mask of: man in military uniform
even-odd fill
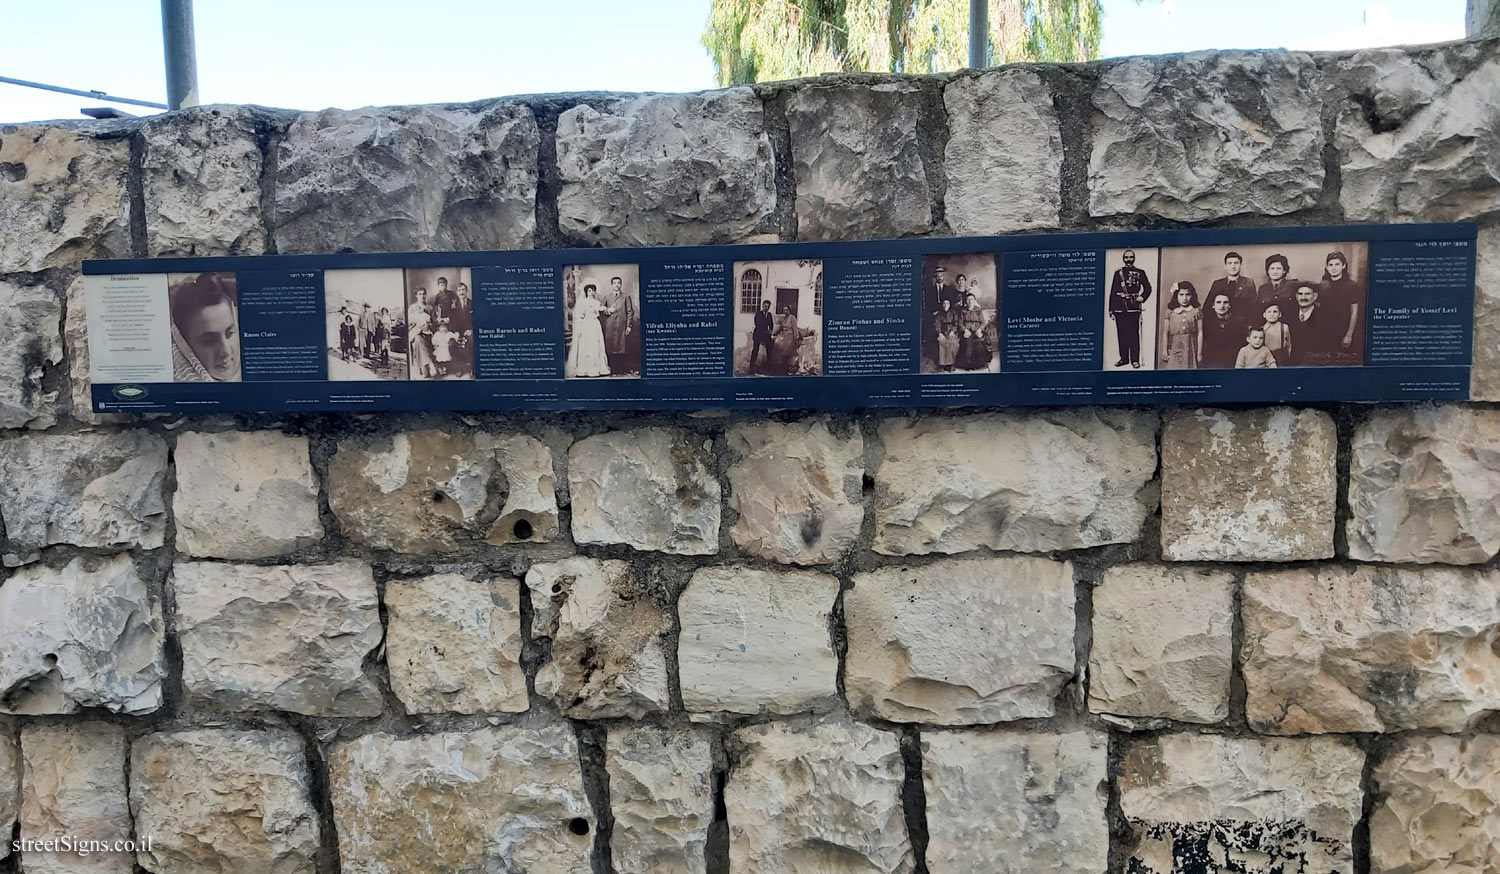
[[[1243,259],[1239,253],[1230,250],[1225,256],[1224,260],[1226,275],[1213,281],[1206,300],[1211,302],[1217,293],[1229,294],[1232,310],[1238,319],[1246,319],[1250,317],[1257,301],[1257,289],[1253,280],[1242,274]]]
[[[1122,367],[1128,363],[1135,368],[1140,368],[1141,343],[1140,322],[1144,303],[1152,294],[1152,287],[1146,272],[1135,266],[1136,255],[1133,250],[1127,250],[1122,254],[1123,266],[1114,273],[1109,297],[1108,308],[1111,320],[1115,322],[1120,359],[1113,366]]]

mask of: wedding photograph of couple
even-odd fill
[[[639,266],[631,264],[568,265],[563,268],[565,313],[564,336],[566,351],[564,374],[567,379],[604,378],[639,378],[641,371],[641,338],[639,288]]]

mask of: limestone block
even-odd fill
[[[278,249],[283,253],[340,251],[479,250],[530,248],[534,238],[540,137],[533,112],[523,104],[499,103],[482,110],[436,106],[405,106],[301,113],[278,141],[273,221]]]
[[[37,724],[27,726],[21,734],[22,774],[21,837],[25,840],[48,840],[66,837],[74,841],[122,841],[132,838],[132,824],[127,795],[126,760],[127,740],[122,726],[99,723]],[[126,852],[105,851],[82,854],[64,850],[23,852],[20,858],[25,874],[116,874],[132,874],[136,857]]]
[[[1333,70],[1340,102],[1334,139],[1342,174],[1340,203],[1349,222],[1468,220],[1500,212],[1500,146],[1493,135],[1500,122],[1500,53],[1493,44],[1470,43],[1443,46],[1423,52],[1393,49],[1370,49],[1339,59]]]
[[[1089,709],[1095,713],[1127,718],[1166,719],[1196,723],[1218,723],[1228,716],[1232,663],[1233,577],[1229,574],[1141,564],[1110,567],[1093,593],[1093,636],[1089,665]]]
[[[1471,381],[1471,398],[1478,401],[1500,401],[1500,219],[1480,223],[1477,240],[1474,324]]]
[[[329,755],[330,789],[344,874],[449,874],[461,871],[523,871],[532,874],[576,874],[588,871],[594,823],[579,769],[576,740],[565,726],[483,728],[398,738],[387,734],[371,734],[336,746]]]
[[[921,89],[907,82],[877,84],[859,83],[830,87],[807,85],[793,91],[786,103],[796,189],[795,204],[798,240],[827,240],[897,237],[925,233],[931,229],[930,192],[921,155],[924,131]]]
[[[1500,654],[1491,647],[1500,631],[1500,571],[1471,572],[1452,569],[1399,570],[1366,565],[1250,574],[1242,590],[1243,670],[1247,691],[1247,717],[1253,729],[1272,734],[1392,731],[1425,728],[1460,731],[1500,708]]]
[[[1107,870],[1109,837],[1106,815],[1107,737],[1095,732],[1073,732],[1062,734],[933,731],[922,733],[922,768],[929,835],[927,862],[932,871],[988,871],[997,874],[1028,874],[1042,870],[1062,874],[1094,874]]]
[[[107,558],[76,557],[60,570],[36,564],[16,570],[0,588],[0,714],[67,714],[88,706],[135,716],[155,711],[162,704],[162,683],[166,672],[162,610],[128,554]]]
[[[614,869],[621,874],[706,874],[705,849],[714,814],[712,746],[709,736],[697,730],[664,729],[643,725],[630,725],[608,732],[606,759],[614,824],[611,845]]]
[[[245,255],[261,255],[267,243],[261,212],[262,156],[253,111],[241,106],[204,106],[154,117],[141,126],[144,147],[141,165],[147,251],[151,257]]]
[[[517,580],[509,578],[477,580],[455,573],[443,573],[412,580],[390,580],[384,594],[388,617],[386,655],[392,689],[408,713],[446,713],[525,712],[529,707],[525,675],[520,663],[523,645]]]
[[[1129,825],[1127,870],[1150,874],[1229,870],[1258,874],[1298,871],[1307,874],[1350,874],[1353,870],[1353,829],[1361,817],[1363,753],[1347,741],[1329,738],[1259,740],[1210,735],[1174,734],[1128,743],[1117,780],[1122,812]]]
[[[1332,557],[1335,518],[1337,435],[1332,417],[1321,411],[1277,407],[1233,411],[1195,410],[1167,413],[1162,436],[1162,557],[1179,561],[1289,561]]]
[[[850,427],[843,436],[832,433],[825,418],[789,423],[761,420],[736,425],[728,433],[729,448],[736,458],[727,473],[730,490],[729,508],[738,515],[730,533],[735,543],[748,554],[788,564],[810,565],[836,562],[857,542],[864,516],[861,494],[864,444],[858,427]]]
[[[158,436],[142,429],[120,431],[22,437],[0,441],[0,479],[6,486],[0,493],[0,514],[4,520],[10,549],[21,553],[32,552],[57,544],[91,547],[140,547],[153,550],[163,545],[166,522],[166,508],[163,493],[168,457],[167,443]]]
[[[0,726],[0,834],[7,835],[13,834],[20,810],[20,792],[21,770],[19,747],[16,738],[12,735],[7,727]],[[10,841],[0,841],[0,860],[8,859],[12,851]]]
[[[1370,866],[1376,874],[1430,871],[1494,872],[1500,869],[1500,760],[1500,735],[1489,734],[1466,738],[1445,737],[1403,738],[1375,767],[1376,804],[1370,819]]]
[[[581,544],[624,544],[639,550],[651,550],[686,555],[714,555],[719,550],[720,486],[714,472],[711,441],[680,429],[653,427],[599,434],[579,441],[570,447],[568,468],[574,540]]]
[[[1051,92],[1033,69],[1007,68],[954,79],[943,90],[949,130],[944,159],[947,186],[945,195],[946,217],[955,233],[971,235],[989,235],[1021,230],[1060,227],[1062,148],[1060,125]]]
[[[1484,563],[1500,552],[1500,411],[1451,405],[1380,409],[1369,420],[1356,429],[1352,444],[1348,498],[1350,517],[1347,527],[1350,558],[1370,561],[1463,564]]]
[[[905,825],[901,795],[904,771],[897,734],[850,722],[826,722],[807,727],[775,722],[738,729],[730,738],[732,762],[724,793],[729,829],[729,864],[735,874],[771,874],[796,871],[824,871],[845,874],[907,874],[914,869],[913,852]]]
[[[1146,215],[1187,222],[1207,221],[1240,214],[1283,215],[1316,205],[1324,181],[1321,83],[1316,62],[1308,54],[1289,52],[1202,52],[1168,56],[1128,58],[1104,67],[1093,97],[1093,138],[1088,181],[1091,216]]]
[[[918,568],[891,567],[857,574],[843,601],[848,644],[844,684],[850,705],[858,713],[899,722],[956,725],[999,722],[1054,715],[1056,695],[1075,673],[1073,568],[1070,563],[1030,557],[940,561]]]
[[[679,599],[680,632],[678,649],[679,671],[684,703],[688,711],[790,714],[835,695],[838,661],[831,644],[829,620],[840,584],[833,576],[803,571],[773,572],[741,567],[711,567],[697,570]]]
[[[63,345],[61,337],[62,303],[55,292],[44,284],[19,284],[13,281],[0,280],[0,428],[48,428],[56,422],[57,392],[45,390],[42,381],[45,373],[63,360]],[[0,193],[5,190],[4,173],[0,171]],[[3,216],[5,207],[0,204],[0,226],[5,226]]]
[[[322,565],[262,566],[180,561],[173,566],[172,581],[177,607],[175,620],[182,651],[184,688],[191,701],[228,711],[282,710],[313,716],[374,716],[384,709],[379,690],[363,669],[363,662],[382,640],[377,592],[370,566],[360,561],[346,560]]]
[[[68,367],[70,414],[74,419],[87,425],[126,423],[133,419],[129,414],[97,414],[92,412],[91,383],[87,333],[86,292],[84,279],[80,274],[69,283],[66,293],[66,312],[64,323],[63,339]]]
[[[178,549],[190,555],[237,559],[267,558],[282,555],[320,541],[325,532],[319,516],[318,487],[310,464],[308,438],[269,431],[212,433],[186,432],[178,437],[175,454],[177,485],[173,500]]]
[[[751,236],[775,208],[775,157],[765,128],[763,104],[749,87],[689,94],[647,95],[570,108],[558,117],[556,149],[561,186],[557,199],[561,232],[586,245],[681,245],[740,242]]]
[[[519,542],[546,542],[555,539],[558,532],[558,509],[555,492],[555,477],[552,452],[540,440],[524,435],[507,435],[498,438],[495,447],[496,456],[506,477],[508,491],[499,517],[491,527],[486,542],[495,546]]]
[[[671,707],[664,638],[671,627],[670,614],[635,577],[627,562],[578,556],[560,561],[534,564],[525,577],[532,605],[532,637],[551,640],[550,655],[537,671],[535,684],[538,694],[552,699],[567,716],[580,719],[623,717],[636,718]]]
[[[981,548],[1034,552],[1075,549],[1136,540],[1145,519],[1156,508],[1156,415],[1109,408],[884,420],[879,431],[886,452],[875,474],[875,551],[886,555],[956,553]]]
[[[83,259],[128,256],[130,248],[128,177],[131,147],[124,127],[108,124],[40,124],[5,125],[0,131],[0,227],[7,229],[0,237],[0,274],[59,268],[77,270]],[[0,313],[11,307],[0,304]]]
[[[209,870],[226,874],[314,874],[320,847],[319,815],[312,799],[312,778],[302,740],[288,731],[200,729],[153,733],[134,742],[131,753],[131,805],[138,834],[153,836],[150,850],[138,852],[139,865],[156,874],[191,874]]]

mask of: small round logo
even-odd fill
[[[143,398],[148,395],[148,390],[142,386],[134,385],[121,385],[113,388],[113,393],[115,397],[124,400],[134,400]]]

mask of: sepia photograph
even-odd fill
[[[408,378],[406,308],[404,301],[404,272],[400,269],[349,269],[324,271],[325,326],[329,380],[336,381],[403,380]]]
[[[823,262],[819,260],[735,262],[733,266],[734,376],[810,376],[822,373],[823,297]]]
[[[569,379],[598,378],[639,378],[642,366],[642,336],[640,318],[639,267],[632,264],[590,264],[563,267],[565,312],[564,333],[566,352],[564,374]]]
[[[1102,370],[1153,369],[1155,364],[1156,334],[1152,323],[1159,283],[1159,250],[1155,248],[1106,249],[1105,270],[1105,318]]]
[[[470,269],[454,267],[446,268],[404,269],[406,317],[406,340],[409,378],[415,380],[473,379],[475,370],[475,348]]]
[[[1365,356],[1364,326],[1368,296],[1369,246],[1365,242],[1239,245],[1231,247],[1174,247],[1161,249],[1157,320],[1157,360],[1159,369],[1264,368],[1307,366],[1361,366]]]
[[[999,371],[998,288],[995,256],[990,252],[947,255],[929,255],[923,257],[921,373],[995,373]]]
[[[236,275],[231,272],[168,274],[168,295],[172,342],[172,369],[174,382],[240,382],[241,376],[239,311]]]

